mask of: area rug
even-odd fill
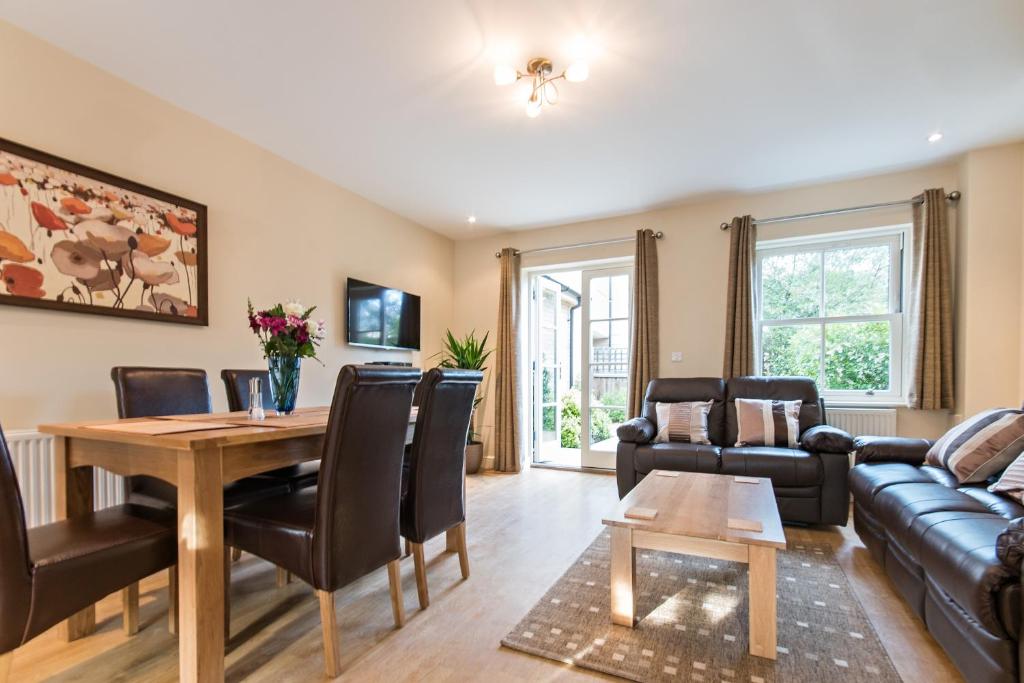
[[[777,661],[749,656],[747,622],[747,568],[746,564],[638,549],[636,594],[638,625],[633,629],[611,625],[609,576],[610,536],[606,531],[599,536],[502,642],[505,647],[636,681],[711,681],[764,683],[789,681],[889,683],[901,680],[850,587],[829,546],[793,545],[777,554],[778,610]]]

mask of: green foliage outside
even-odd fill
[[[561,422],[560,443],[563,448],[580,448],[582,441],[582,415],[580,405],[580,394],[578,390],[572,388],[561,398]],[[591,439],[593,443],[607,439],[611,436],[614,426],[624,420],[624,410],[606,410],[595,407],[591,409]],[[617,422],[612,415],[616,413],[623,413],[623,418]],[[554,416],[552,412],[551,419],[552,423],[550,429],[554,428]],[[545,429],[548,429],[546,424],[548,416],[545,412]]]

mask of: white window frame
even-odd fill
[[[890,325],[890,374],[888,391],[867,391],[829,390],[824,387],[825,350],[825,335],[821,334],[821,345],[818,383],[820,394],[829,405],[900,405],[905,403],[905,355],[906,323],[904,311],[910,277],[910,247],[911,227],[908,223],[869,229],[760,241],[756,244],[755,271],[755,363],[757,375],[763,372],[761,346],[762,333],[766,327],[809,324],[824,325],[828,323],[888,321]],[[891,280],[889,313],[874,315],[840,316],[771,320],[762,320],[762,262],[765,257],[807,252],[825,252],[837,248],[888,245],[891,253],[890,274]],[[822,266],[821,273],[819,313],[827,313],[824,308],[825,286],[825,270]]]

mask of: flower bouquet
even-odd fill
[[[279,414],[290,414],[294,410],[298,390],[301,361],[302,357],[316,359],[317,347],[324,337],[325,324],[323,320],[314,321],[310,318],[316,307],[307,308],[297,302],[276,305],[268,309],[256,311],[249,300],[248,305],[249,326],[259,339],[265,357],[268,361],[271,390],[275,407]]]

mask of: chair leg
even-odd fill
[[[392,560],[387,566],[389,581],[389,586],[394,620],[396,628],[402,628],[405,620],[404,599],[401,584],[401,579],[400,560]]]
[[[287,570],[278,566],[276,569],[276,584],[278,588],[283,588],[292,581],[292,574]]]
[[[459,557],[461,573],[464,580],[469,578],[470,574],[468,552],[466,538],[466,524],[463,522],[450,531],[455,531],[457,551]]]
[[[176,635],[178,630],[178,577],[177,566],[175,565],[168,569],[168,630],[170,634]]]
[[[240,560],[242,552],[240,548],[232,548],[231,557],[231,561],[236,561]]]
[[[457,527],[452,527],[446,531],[446,552],[458,552]]]
[[[418,543],[412,542],[411,546],[414,562],[415,574],[418,596],[421,609],[426,609],[429,605],[429,597],[426,578],[424,552],[424,547],[422,543]]]
[[[0,655],[0,683],[7,683],[13,658],[14,650],[1,654]]]
[[[319,601],[322,626],[324,653],[324,662],[325,674],[330,678],[336,678],[339,674],[339,640],[338,636],[333,592],[316,590],[317,596]]]
[[[231,549],[225,546],[223,559],[224,565],[223,571],[224,575],[224,632],[225,642],[230,639],[230,609],[231,601],[230,596],[231,574]]]
[[[124,633],[128,636],[133,636],[138,632],[139,626],[139,583],[135,582],[122,589],[123,625]]]

